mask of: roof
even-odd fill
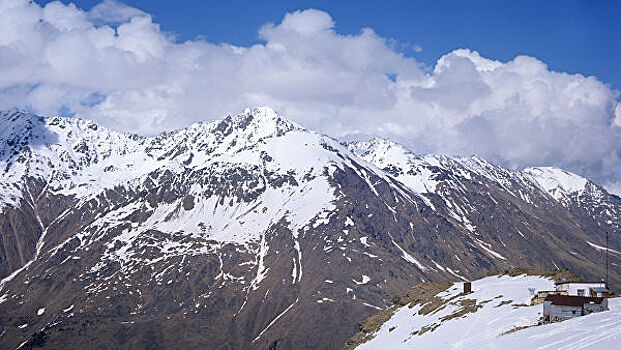
[[[555,285],[570,284],[604,284],[606,283],[602,281],[588,282],[584,282],[566,281],[562,281],[560,282],[556,282]]]
[[[593,290],[591,291],[598,293],[598,292],[607,293],[609,292],[609,289],[605,287],[593,287],[589,289]]]
[[[589,297],[579,296],[557,295],[548,295],[545,299],[545,301],[551,301],[553,305],[578,306],[582,306],[585,304],[593,303],[596,304],[601,304],[604,299],[603,297]]]

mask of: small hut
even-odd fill
[[[472,289],[471,288],[471,282],[464,282],[463,285],[463,293],[466,294],[471,293]]]

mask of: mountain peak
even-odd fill
[[[217,139],[222,140],[230,137],[235,138],[244,137],[251,141],[256,141],[268,137],[280,136],[287,132],[294,130],[304,130],[304,128],[280,115],[272,108],[265,106],[251,109],[247,108],[240,114],[233,116],[229,115],[223,118],[208,122],[202,122],[177,131],[178,134],[193,134],[197,133],[202,134],[213,133]],[[163,136],[169,135],[164,133]]]
[[[407,158],[413,157],[417,157],[415,154],[404,146],[388,139],[376,137],[366,141],[362,141],[350,142],[347,144],[350,150],[359,156],[363,157],[372,154],[378,156],[382,156],[392,158],[396,158],[402,161],[407,161]]]
[[[275,109],[271,107],[267,106],[259,106],[261,107],[250,108],[246,108],[241,115],[248,116],[252,115],[253,116],[257,118],[264,119],[277,119],[279,116]]]
[[[302,130],[303,128],[296,123],[278,114],[277,111],[270,107],[266,106],[256,107],[252,109],[246,108],[241,114],[232,119],[237,122],[236,125],[245,128],[249,127],[255,130],[261,134],[270,134],[272,133],[281,134],[288,131],[295,130]]]
[[[19,109],[13,109],[0,112],[0,160],[17,155],[22,148],[34,142],[44,143],[49,141],[51,138],[45,127],[45,118],[31,114]]]
[[[576,194],[580,195],[584,190],[589,181],[585,178],[561,169],[553,167],[532,167],[524,169],[524,173],[528,174],[539,186],[551,195],[558,200],[567,195],[572,194]]]

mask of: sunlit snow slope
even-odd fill
[[[559,323],[536,326],[542,314],[542,305],[528,306],[531,295],[529,289],[542,290],[554,289],[554,281],[542,277],[521,275],[516,277],[502,276],[494,276],[474,281],[472,285],[472,294],[460,295],[463,289],[461,284],[457,283],[437,296],[444,300],[443,304],[431,312],[421,311],[426,305],[403,306],[384,324],[372,340],[359,346],[357,349],[526,349],[574,349],[597,348],[609,349],[616,348],[621,340],[621,299],[610,299],[609,311],[577,318]]]

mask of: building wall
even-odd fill
[[[590,287],[605,287],[605,282],[599,282],[597,283],[568,283],[557,285],[556,288],[557,291],[566,291],[570,295],[579,295],[578,292],[579,290],[583,290],[584,292],[583,296],[590,296]]]
[[[551,305],[550,319],[553,320],[556,318],[561,318],[559,319],[565,320],[573,318],[582,316],[582,307],[578,306],[555,305]]]
[[[550,301],[544,302],[544,321],[552,321],[558,319],[566,320],[572,318],[582,316],[582,307],[580,306],[553,305]]]
[[[543,304],[543,313],[544,321],[550,321],[550,318],[549,318],[551,310],[551,302],[549,301],[544,301]]]
[[[607,304],[608,304],[607,298],[606,300],[605,298],[601,304],[584,304],[584,314],[588,314],[598,312],[604,311],[608,310]]]
[[[553,305],[551,301],[545,301],[543,304],[543,308],[544,322],[552,321],[556,319],[560,319],[565,320],[580,316],[589,314],[608,310],[608,302],[605,298],[601,304],[585,304],[581,306]]]

